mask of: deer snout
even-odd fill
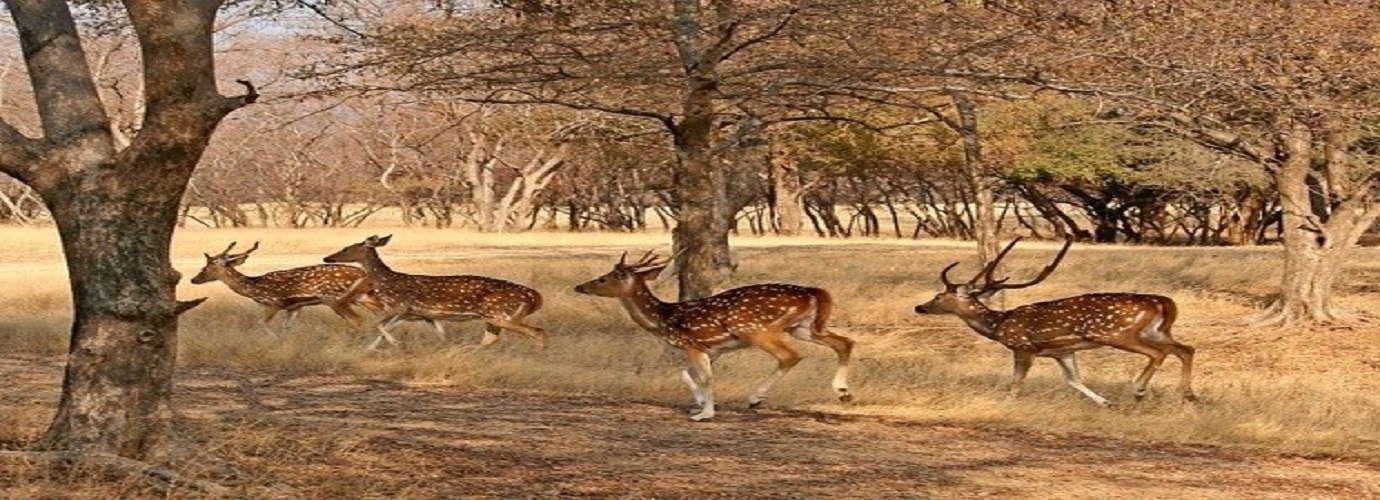
[[[588,283],[584,283],[574,287],[574,291],[581,294],[592,294],[592,292],[588,290]]]
[[[203,273],[200,273],[193,277],[189,280],[191,284],[204,284],[212,281],[212,278]]]
[[[941,311],[937,311],[935,307],[933,302],[926,302],[928,303],[921,304],[914,307],[914,312],[917,314],[941,314]]]

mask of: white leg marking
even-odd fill
[[[1056,358],[1063,372],[1066,384],[1067,384],[1094,401],[1098,405],[1105,406],[1109,404],[1109,401],[1097,394],[1082,383],[1079,376],[1076,362],[1076,358],[1073,354],[1069,354]]]
[[[681,378],[688,386],[692,392],[695,403],[695,407],[690,410],[691,415],[697,413],[704,407],[704,397],[699,386],[695,381],[688,367],[680,371]]]

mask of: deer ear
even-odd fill
[[[652,281],[657,279],[662,271],[668,266],[666,265],[659,266],[639,271],[635,273],[645,281]]]
[[[243,264],[247,259],[248,255],[239,255],[227,260],[225,264],[228,267],[234,267]]]
[[[385,246],[391,238],[391,235],[383,236],[381,237],[376,235],[368,237],[364,242],[364,246],[374,248]]]

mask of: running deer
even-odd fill
[[[711,386],[713,361],[724,352],[749,347],[759,348],[777,358],[777,370],[758,386],[747,400],[749,407],[756,407],[764,401],[768,390],[800,361],[801,357],[787,343],[787,333],[799,339],[830,347],[837,353],[838,362],[832,385],[839,400],[847,403],[852,399],[847,382],[848,365],[854,341],[828,332],[825,327],[833,305],[830,295],[823,289],[786,284],[759,284],[732,289],[706,298],[676,303],[661,302],[648,288],[647,282],[655,280],[672,259],[660,261],[649,251],[638,263],[626,264],[626,252],[610,273],[575,287],[575,292],[618,299],[636,324],[658,336],[669,348],[681,351],[687,364],[680,374],[691,390],[697,405],[690,418],[695,421],[710,420],[715,414],[715,404]]]
[[[1013,395],[1018,393],[1035,356],[1055,358],[1060,366],[1066,383],[1100,405],[1107,405],[1109,401],[1083,385],[1074,355],[1078,351],[1108,346],[1148,357],[1150,361],[1133,383],[1136,400],[1144,398],[1150,380],[1167,356],[1172,354],[1180,360],[1182,367],[1180,389],[1185,399],[1191,401],[1196,399],[1191,387],[1192,362],[1195,349],[1172,339],[1171,330],[1177,316],[1177,308],[1173,300],[1165,296],[1127,293],[1094,293],[1026,305],[1007,311],[992,310],[981,301],[1000,291],[1034,286],[1048,277],[1060,263],[1073,241],[1066,242],[1055,258],[1033,280],[1023,283],[1007,283],[1010,277],[993,280],[992,273],[1002,259],[1019,242],[1019,237],[1008,245],[983,269],[967,283],[953,284],[947,275],[958,263],[949,264],[939,276],[946,289],[928,302],[914,307],[917,314],[954,314],[984,337],[997,341],[1013,351],[1014,359],[1013,377],[1010,390]]]
[[[234,292],[264,306],[267,311],[261,323],[269,333],[278,336],[284,334],[304,307],[321,304],[329,306],[335,313],[358,327],[363,324],[363,319],[351,306],[358,305],[377,312],[381,305],[374,296],[364,271],[358,267],[343,265],[317,265],[270,272],[260,276],[248,276],[237,270],[259,246],[258,241],[247,251],[237,254],[230,253],[237,243],[232,242],[225,250],[216,255],[204,254],[207,264],[189,281],[195,285],[218,281],[223,282]],[[268,325],[279,311],[286,311],[284,320],[276,332]]]
[[[378,335],[368,348],[373,350],[384,340],[396,346],[397,341],[388,330],[403,321],[425,321],[431,324],[443,342],[447,337],[441,321],[482,319],[487,323],[485,333],[479,347],[486,347],[497,341],[499,333],[504,329],[526,334],[540,346],[545,347],[545,331],[527,324],[523,320],[542,306],[542,297],[536,290],[504,280],[472,275],[448,276],[416,275],[394,271],[382,261],[377,250],[390,242],[391,236],[372,236],[324,258],[327,263],[360,263],[374,285],[374,292],[382,304],[382,312],[376,324]]]

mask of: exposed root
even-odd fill
[[[1283,306],[1283,301],[1276,300],[1260,312],[1245,317],[1247,327],[1251,328],[1272,327],[1283,327],[1291,323],[1291,319]]]
[[[124,478],[137,478],[150,486],[165,492],[178,488],[187,488],[213,497],[224,498],[244,498],[242,493],[215,483],[187,478],[168,468],[106,453],[79,453],[63,451],[44,452],[36,451],[0,451],[0,463],[6,463],[55,468],[78,468],[96,471],[108,476]]]
[[[1260,312],[1244,317],[1248,328],[1276,327],[1281,328],[1307,323],[1324,326],[1345,327],[1354,322],[1370,322],[1370,317],[1356,315],[1346,311],[1342,311],[1329,307],[1318,309],[1311,309],[1300,307],[1286,307],[1282,300],[1276,300]]]

